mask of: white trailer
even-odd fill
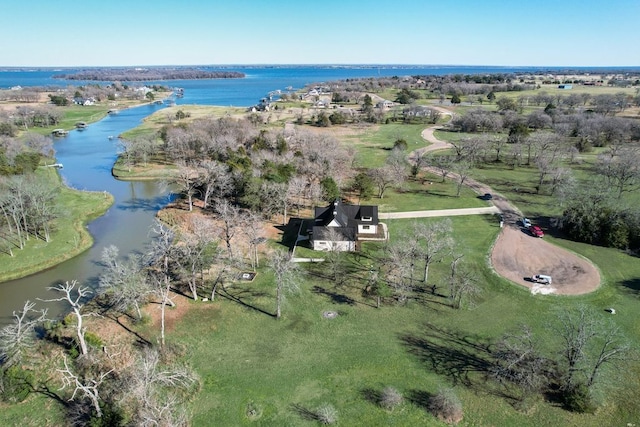
[[[535,282],[543,284],[551,284],[552,282],[552,277],[547,275],[537,274],[539,275],[534,275],[533,278]]]

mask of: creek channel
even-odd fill
[[[118,247],[121,255],[143,251],[150,240],[150,228],[157,212],[171,200],[172,194],[156,181],[119,181],[112,176],[111,169],[117,157],[118,145],[118,135],[139,125],[142,119],[165,106],[164,104],[152,104],[122,110],[117,114],[110,115],[82,130],[71,131],[68,135],[55,141],[56,161],[64,166],[59,172],[67,186],[80,190],[108,192],[114,196],[115,202],[105,214],[88,224],[88,229],[94,240],[93,246],[87,251],[50,269],[21,279],[0,283],[0,327],[12,322],[12,312],[20,310],[26,300],[49,299],[62,296],[46,288],[75,279],[83,286],[96,287],[101,269],[100,260],[103,248],[113,244]],[[48,308],[50,318],[69,310],[66,304],[38,301],[35,308]]]

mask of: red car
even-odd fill
[[[529,228],[530,233],[535,237],[543,237],[544,235],[544,233],[540,227],[536,225],[534,225]]]

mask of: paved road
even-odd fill
[[[479,195],[488,193],[492,194],[493,198],[492,202],[499,212],[502,213],[505,224],[516,226],[522,215],[521,211],[516,207],[507,201],[505,197],[498,193],[495,193],[492,188],[487,185],[469,178],[467,178],[464,183]],[[441,125],[435,125],[424,129],[421,134],[424,139],[431,143],[431,145],[422,149],[416,150],[409,155],[410,161],[414,156],[415,152],[427,153],[452,147],[451,143],[435,138],[434,131],[444,127]],[[443,114],[448,115],[452,118],[454,113],[442,107],[434,107]],[[438,176],[440,171],[434,168],[427,167],[426,170]],[[448,176],[454,178],[458,178],[457,174],[450,172]]]
[[[442,210],[409,211],[407,212],[379,213],[379,219],[392,219],[415,218],[431,217],[450,216],[475,215],[490,214],[496,214],[500,212],[499,208],[495,206],[490,207],[476,208],[448,209]]]

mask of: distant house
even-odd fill
[[[570,84],[560,84],[559,86],[558,84],[558,89],[568,90],[572,89],[572,85]]]
[[[96,101],[96,99],[92,97],[84,98],[86,97],[75,97],[73,100],[74,104],[78,105],[87,106],[95,105]]]
[[[378,218],[378,206],[351,205],[345,204],[337,200],[325,207],[315,207],[314,223],[310,231],[310,241],[314,250],[323,251],[333,250],[344,251],[355,251],[357,241],[363,238],[374,237],[382,232]]]
[[[394,102],[387,100],[382,100],[376,104],[376,107],[380,109],[388,109],[392,108],[395,104]]]
[[[430,108],[426,106],[416,105],[411,105],[404,108],[402,112],[404,116],[408,118],[415,117],[430,117],[432,112]]]

